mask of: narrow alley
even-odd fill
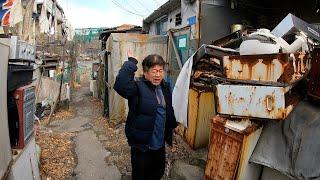
[[[57,120],[52,122],[48,127],[50,129],[50,133],[57,134],[75,134],[72,138],[72,143],[74,143],[75,151],[75,157],[77,160],[77,164],[73,173],[71,174],[77,179],[84,179],[82,180],[91,179],[121,179],[121,175],[117,167],[113,165],[108,166],[105,160],[111,154],[104,146],[105,138],[103,134],[105,130],[95,123],[101,118],[102,113],[101,104],[90,95],[89,84],[89,73],[85,73],[79,89],[74,90],[72,93],[70,106],[75,109],[75,116],[68,120]]]
[[[55,114],[51,123],[39,130],[38,141],[42,150],[49,152],[49,154],[41,156],[40,161],[44,167],[42,167],[42,179],[85,179],[127,180],[131,178],[130,150],[124,132],[124,124],[114,125],[102,116],[102,102],[93,97],[89,85],[91,64],[87,62],[78,62],[86,67],[87,71],[81,76],[81,84],[71,92],[71,100],[69,110],[63,110],[59,111]],[[188,146],[179,136],[175,136],[174,144],[173,148],[168,148],[168,157],[166,175],[163,179],[169,179],[170,168],[175,179],[182,179],[186,177],[190,179],[200,179],[203,175],[202,169],[205,167],[206,149],[199,151],[192,151]],[[66,112],[70,112],[72,115],[65,116]],[[52,147],[52,142],[57,141]],[[188,172],[191,168],[194,171]],[[175,160],[180,160],[173,164]],[[67,149],[64,144],[67,144]],[[62,154],[55,154],[61,152]]]

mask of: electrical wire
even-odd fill
[[[158,6],[162,5],[156,0],[153,0]]]
[[[144,8],[149,12],[151,13],[152,11],[145,6],[140,0],[136,0],[136,3],[137,1],[139,5]]]
[[[122,5],[115,0],[111,0],[111,2],[113,2],[116,6],[125,11],[134,15],[142,17],[144,17],[146,16],[138,13],[136,13],[131,11],[122,6]]]
[[[130,1],[127,1],[123,0],[125,1],[121,1],[127,4],[129,7],[130,5],[130,7],[133,11],[134,12],[138,14],[142,14],[133,7],[135,6],[131,6],[133,5],[128,2]],[[120,4],[120,3],[119,2],[119,4]]]

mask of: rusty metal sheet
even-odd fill
[[[235,116],[246,117],[250,117],[270,119],[277,119],[282,120],[286,118],[290,113],[293,109],[295,104],[297,104],[297,100],[290,100],[291,97],[286,94],[292,87],[286,88],[282,87],[262,86],[236,85],[230,85],[220,84],[216,86],[217,90],[216,92],[217,100],[217,112],[220,114]],[[286,101],[286,95],[288,99]]]
[[[311,67],[310,74],[310,79],[308,89],[308,94],[313,97],[319,99],[320,99],[320,48],[316,48],[313,50],[312,57]]]
[[[227,78],[233,80],[241,80],[263,82],[271,82],[285,84],[287,85],[292,84],[300,80],[307,75],[311,67],[311,60],[309,59],[307,54],[301,53],[297,53],[293,54],[282,54],[260,55],[255,55],[225,56],[223,60],[223,64]]]

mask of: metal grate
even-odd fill
[[[25,90],[23,100],[24,100],[23,107],[24,119],[25,117],[24,126],[24,140],[27,141],[33,133],[34,116],[35,108],[35,88],[33,87],[31,87]]]

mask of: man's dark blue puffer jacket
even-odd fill
[[[158,102],[156,96],[155,90],[156,86],[155,86],[149,81],[142,77],[137,80],[134,80],[134,74],[137,70],[136,64],[134,63],[136,60],[132,58],[128,58],[131,60],[125,62],[120,70],[115,82],[114,86],[114,90],[121,96],[128,99],[129,112],[128,113],[125,130],[129,145],[143,148],[147,148],[151,137],[153,132],[156,115],[157,106]],[[165,141],[170,145],[172,145],[172,141],[173,129],[177,127],[177,123],[175,118],[173,109],[172,104],[172,96],[169,84],[163,81],[161,84],[161,86],[166,103],[166,113],[165,136]]]

